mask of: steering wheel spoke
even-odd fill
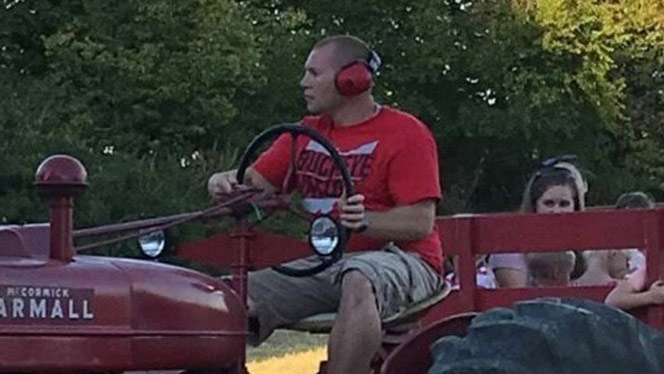
[[[321,145],[329,155],[342,178],[343,186],[346,196],[354,195],[353,183],[349,172],[342,158],[334,146],[319,133],[307,127],[297,124],[275,126],[264,131],[251,141],[243,154],[237,170],[237,180],[243,180],[247,169],[250,165],[251,156],[255,154],[263,143],[273,139],[282,134],[289,133],[292,137],[291,150],[289,160],[290,168],[282,186],[282,191],[290,191],[292,187],[292,181],[296,178],[297,136],[306,136]],[[315,274],[324,270],[342,257],[345,244],[350,235],[350,231],[337,225],[337,237],[335,248],[326,255],[319,255],[320,263],[307,269],[294,268],[283,265],[273,267],[274,270],[289,276],[307,276]],[[312,222],[318,216],[294,207],[290,204],[287,208],[291,213],[299,217]],[[324,234],[317,239],[322,243],[329,239]],[[310,239],[310,244],[314,247],[314,242]]]

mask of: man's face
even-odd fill
[[[338,68],[333,63],[334,46],[329,44],[319,48],[313,49],[306,60],[304,75],[299,83],[303,89],[304,98],[306,102],[308,111],[313,114],[330,114],[344,103],[345,98],[339,94],[335,86],[335,75]]]

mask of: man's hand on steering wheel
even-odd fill
[[[250,188],[262,190],[264,195],[271,195],[277,191],[277,187],[272,185],[261,174],[250,167],[253,155],[259,151],[262,144],[284,134],[290,134],[292,141],[290,145],[290,158],[289,170],[291,174],[287,176],[281,188],[285,192],[291,191],[290,179],[297,171],[295,160],[297,155],[295,144],[298,136],[305,136],[317,143],[330,157],[334,166],[340,174],[343,188],[340,192],[344,201],[339,204],[345,207],[339,211],[344,215],[345,224],[326,215],[318,217],[307,215],[307,219],[311,219],[310,238],[311,247],[320,260],[318,264],[305,268],[291,267],[287,265],[273,266],[274,270],[283,274],[291,276],[310,276],[320,272],[327,268],[342,257],[345,244],[353,230],[360,231],[366,221],[364,205],[364,196],[355,194],[351,176],[342,157],[334,146],[324,137],[314,130],[300,124],[286,124],[268,128],[252,140],[245,150],[240,160],[237,170],[214,174],[208,181],[208,190],[212,196],[220,199],[235,191],[242,185],[236,184],[241,181]],[[334,237],[322,232],[311,233],[314,228],[318,230],[333,229]],[[327,242],[331,240],[331,244],[324,245],[319,241]],[[318,244],[313,243],[314,238]],[[350,196],[347,200],[344,196]],[[318,235],[312,239],[312,235]]]
[[[340,197],[339,205],[341,213],[339,218],[342,225],[351,230],[357,232],[361,232],[367,229],[368,221],[365,212],[365,208],[364,204],[365,196],[361,194],[356,194],[347,198],[344,196]]]
[[[227,171],[216,173],[211,176],[208,181],[208,191],[211,197],[216,200],[220,198],[225,194],[232,192],[234,188],[238,183],[236,176],[236,169]]]
[[[240,184],[237,179],[237,170],[232,170],[216,173],[211,176],[208,181],[208,191],[213,200],[220,200],[226,197],[233,192],[254,188],[258,188],[269,194],[273,193],[275,189],[272,185],[259,174],[248,168],[245,177],[245,184]]]

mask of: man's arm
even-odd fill
[[[364,196],[359,194],[351,197],[346,201],[341,203],[341,216],[342,224],[351,229],[359,229],[366,225],[366,229],[363,234],[371,237],[390,240],[416,240],[426,237],[434,229],[435,215],[435,201],[431,199],[422,200],[413,204],[400,206],[384,211],[374,211],[368,212],[364,210]]]

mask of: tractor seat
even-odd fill
[[[397,313],[387,318],[382,321],[383,327],[390,327],[399,325],[403,323],[411,321],[418,318],[418,316],[444,299],[450,292],[451,288],[449,284],[445,282],[443,289],[438,293],[428,298],[409,305]],[[304,319],[290,325],[284,327],[284,329],[314,333],[330,333],[336,317],[336,313],[321,313]]]

